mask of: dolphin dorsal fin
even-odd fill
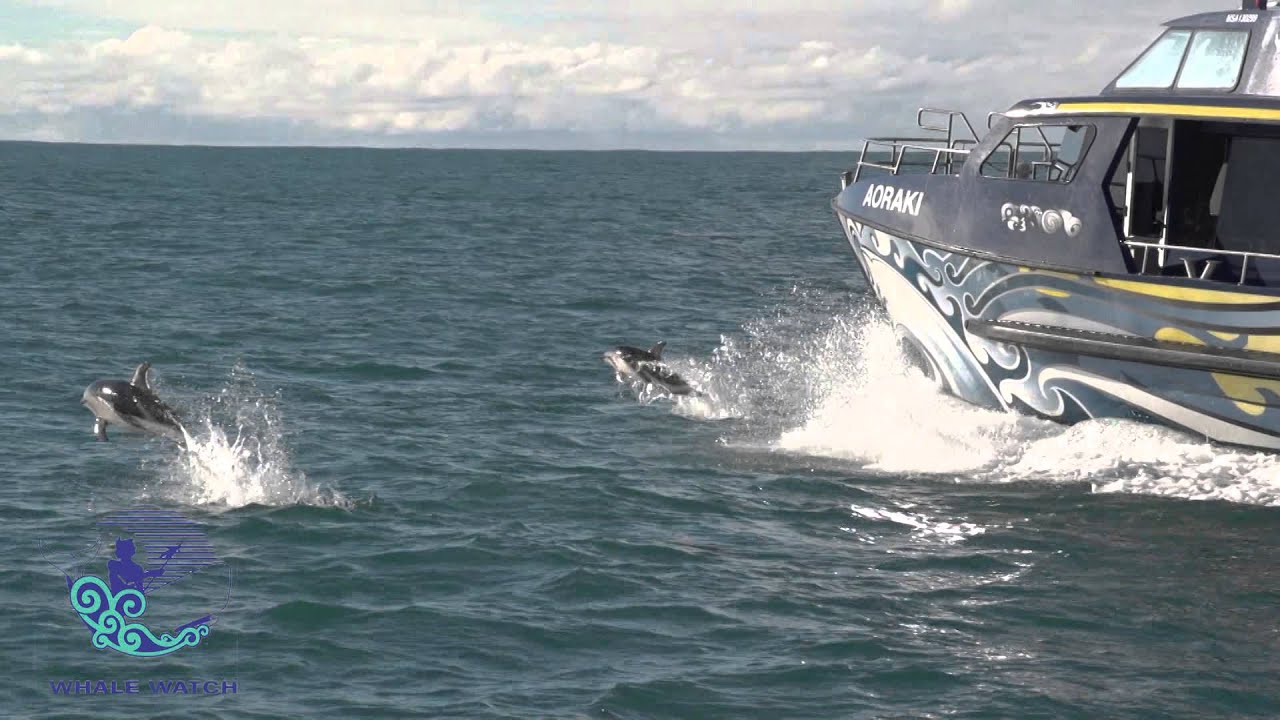
[[[147,376],[151,364],[148,362],[143,362],[136,369],[129,384],[144,390],[150,390]]]
[[[653,346],[649,351],[655,358],[660,360],[667,341],[660,341]]]

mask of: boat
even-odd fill
[[[979,406],[1032,414],[1066,423],[1098,418],[1123,418],[1165,424],[1223,444],[1280,450],[1280,12],[1263,0],[1247,0],[1238,8],[1175,19],[1096,96],[1031,98],[988,116],[980,134],[963,112],[922,107],[915,118],[922,135],[866,139],[853,169],[845,172],[832,206],[874,295],[927,376],[947,392]]]

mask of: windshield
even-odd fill
[[[1168,31],[1147,49],[1115,82],[1116,88],[1138,88],[1163,89],[1175,86],[1180,89],[1230,90],[1237,84],[1245,58],[1249,39],[1248,30],[1200,30],[1176,29]]]
[[[1244,59],[1248,38],[1248,33],[1236,31],[1201,31],[1196,33],[1177,82],[1178,88],[1219,89],[1230,89],[1236,85]]]
[[[1116,87],[1166,88],[1171,86],[1175,78],[1191,34],[1189,30],[1171,30],[1161,37],[1116,81]]]

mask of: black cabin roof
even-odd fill
[[[1156,115],[1280,123],[1280,8],[1268,9],[1237,9],[1191,15],[1163,23],[1165,30],[1112,80],[1097,96],[1025,99],[1003,114],[1012,117],[1093,114]]]

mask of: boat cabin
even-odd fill
[[[1080,271],[1181,278],[1193,282],[1280,287],[1280,20],[1280,9],[1272,11],[1265,0],[1245,0],[1239,10],[1200,14],[1168,22],[1163,32],[1097,96],[1028,100],[988,117],[987,131],[979,135],[961,112],[921,109],[916,125],[934,134],[928,138],[884,138],[866,141],[856,169],[845,174],[843,185],[857,183],[865,169],[896,175],[912,167],[934,177],[920,188],[951,206],[950,217],[907,217],[908,224],[927,224],[918,235],[1003,258]]]

